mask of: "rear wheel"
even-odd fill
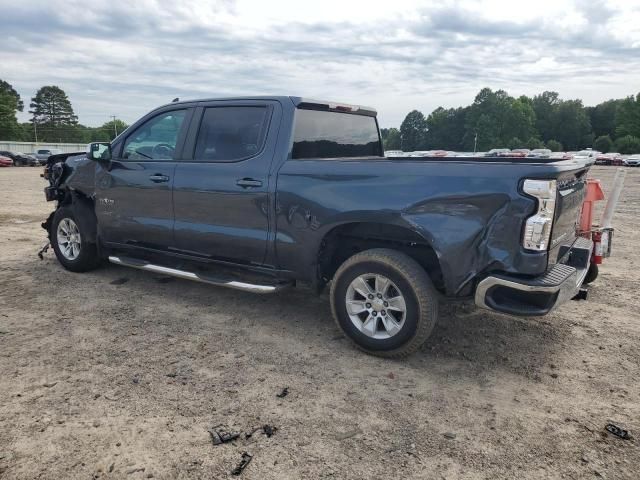
[[[361,349],[370,354],[390,358],[398,358],[407,356],[416,351],[426,341],[436,323],[438,312],[438,296],[426,272],[415,260],[403,253],[388,249],[373,249],[356,254],[343,263],[334,276],[331,288],[331,304],[334,317],[341,330]]]
[[[55,214],[51,226],[51,230],[50,237],[52,246],[59,261],[66,269],[76,272],[84,272],[96,268],[100,263],[96,244],[88,240],[90,232],[84,231],[83,225],[87,223],[79,221],[74,211],[69,206],[65,206],[58,209]]]
[[[583,281],[583,284],[587,284],[591,283],[597,279],[599,273],[599,269],[597,264],[593,263],[591,263],[588,270],[586,275]]]

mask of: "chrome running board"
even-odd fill
[[[130,258],[126,258],[114,256],[109,256],[108,259],[111,263],[138,269],[171,276],[184,279],[196,281],[213,285],[262,294],[270,293],[274,293],[292,285],[287,283],[270,284],[254,284],[230,279],[218,278],[208,275],[195,273],[149,263],[145,261]]]

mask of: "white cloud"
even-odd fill
[[[0,0],[0,30],[6,38],[0,45],[3,69],[2,78],[13,84],[27,103],[41,85],[55,84],[66,90],[83,124],[97,125],[114,113],[130,123],[150,109],[177,96],[184,98],[264,94],[293,94],[376,106],[383,126],[399,125],[407,111],[417,107],[427,113],[439,106],[457,106],[470,103],[480,87],[502,88],[517,96],[555,89],[565,98],[583,98],[588,105],[637,92],[640,67],[640,6],[633,2],[540,0],[536,2],[489,1],[428,1],[397,0],[378,5],[369,1],[326,0],[321,2],[226,0],[211,2],[197,0],[116,2],[103,0],[89,2],[74,0],[22,1]]]

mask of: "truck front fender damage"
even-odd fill
[[[90,160],[86,159],[84,153],[77,153],[54,155],[49,158],[43,177],[49,181],[49,185],[45,189],[45,194],[47,201],[56,201],[57,205],[55,209],[41,226],[47,231],[49,242],[53,233],[51,229],[54,215],[58,208],[63,205],[71,208],[80,227],[88,236],[87,241],[96,242],[97,236],[97,222],[92,194],[93,188],[92,182],[87,181],[85,171],[93,166]],[[80,181],[75,177],[80,177]]]

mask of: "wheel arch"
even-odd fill
[[[93,243],[97,243],[97,220],[95,212],[95,204],[94,199],[86,195],[79,191],[66,188],[63,198],[59,202],[56,210],[52,213],[47,221],[42,226],[48,230],[50,241],[53,234],[52,228],[53,222],[53,217],[58,210],[64,207],[70,208],[83,232],[87,235],[87,240]]]
[[[436,251],[427,240],[412,228],[391,223],[377,222],[347,222],[334,227],[323,236],[318,249],[316,262],[318,270],[318,286],[320,290],[332,279],[335,273],[343,262],[350,257],[360,252],[375,248],[389,248],[403,252],[415,260],[426,272],[437,290],[444,294],[444,282],[442,268]]]

